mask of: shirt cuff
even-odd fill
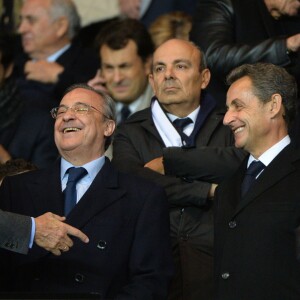
[[[29,248],[32,248],[34,240],[35,235],[35,231],[36,227],[34,218],[32,216],[31,219],[32,224],[31,229],[31,234],[29,244]]]

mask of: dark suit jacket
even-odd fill
[[[70,48],[61,55],[56,61],[56,62],[64,67],[64,71],[59,76],[59,81],[55,84],[47,84],[37,81],[27,80],[24,73],[24,67],[29,58],[26,54],[20,54],[16,60],[13,74],[17,82],[22,98],[26,101],[28,105],[36,106],[44,108],[47,112],[53,107],[58,105],[66,88],[75,83],[80,83],[85,82],[94,77],[96,72],[99,67],[99,59],[94,51],[83,48],[77,40],[72,43]]]
[[[177,174],[161,175],[143,166],[154,158],[167,155],[170,160],[170,153],[175,152],[179,149],[183,151],[190,151],[179,148],[166,148],[153,122],[150,107],[135,114],[131,117],[117,129],[114,139],[113,150],[113,163],[120,169],[132,172],[149,179],[164,187],[170,204],[171,235],[175,260],[180,256],[181,266],[184,283],[180,279],[177,288],[183,284],[183,299],[211,299],[212,287],[213,222],[212,215],[212,201],[206,199],[212,182],[219,182],[222,173],[223,178],[237,168],[241,160],[241,156],[237,159],[239,150],[232,146],[233,140],[230,130],[222,124],[224,112],[215,111],[208,115],[196,138],[196,147],[198,155],[198,166],[203,168],[206,175],[198,180],[194,180],[187,175],[178,177]],[[205,153],[205,159],[202,161],[201,152]],[[220,154],[226,161],[218,159]],[[207,169],[207,158],[211,163]],[[181,299],[179,295],[173,299]],[[202,112],[206,113],[201,105]],[[227,170],[224,165],[228,166]]]
[[[225,77],[232,69],[245,63],[266,62],[285,67],[288,71],[296,77],[298,81],[298,85],[300,88],[300,53],[291,56],[287,55],[286,42],[287,37],[300,32],[300,16],[296,17],[288,17],[277,20],[273,19],[267,9],[264,0],[198,0],[197,9],[194,19],[191,35],[191,39],[205,51],[207,58],[208,65],[212,73],[212,77],[208,89],[221,105],[225,104],[227,87],[225,84]]]
[[[169,282],[173,272],[170,249],[169,236],[169,223],[166,199],[163,190],[153,184],[126,174],[118,173],[107,160],[103,167],[88,190],[68,216],[66,222],[78,228],[87,234],[90,240],[87,245],[75,239],[71,250],[57,257],[36,246],[26,256],[14,255],[7,251],[8,259],[1,254],[1,263],[6,265],[1,282],[3,290],[40,293],[71,294],[95,295],[99,299],[165,299]],[[60,167],[58,162],[54,167],[48,169],[30,172],[7,178],[3,182],[0,191],[0,207],[11,211],[30,215],[35,217],[49,211],[63,216],[63,195],[61,191],[60,172]]]
[[[215,234],[215,261],[216,299],[223,300],[264,300],[268,299],[277,300],[300,300],[300,265],[296,257],[296,246],[295,229],[300,225],[300,195],[299,191],[300,175],[300,153],[288,146],[277,156],[258,178],[244,199],[240,199],[241,183],[245,174],[247,159],[236,174],[229,180],[223,182],[217,190],[215,199],[216,203]]]
[[[11,213],[0,210],[0,247],[8,250],[13,251],[20,253],[26,254],[28,251],[31,232],[31,221],[30,217]]]

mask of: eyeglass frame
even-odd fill
[[[95,107],[89,104],[81,102],[76,102],[76,103],[71,106],[71,107],[64,105],[60,105],[57,107],[52,108],[50,111],[50,113],[53,119],[57,119],[58,117],[57,113],[59,109],[60,108],[64,107],[66,110],[65,112],[59,115],[60,116],[64,115],[69,109],[72,110],[75,115],[80,114],[78,115],[83,115],[87,114],[93,109],[100,113],[107,119],[111,119],[101,111]],[[84,110],[78,113],[79,110],[77,111],[72,107],[82,105],[86,107],[87,109],[88,110]]]

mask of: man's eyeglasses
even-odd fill
[[[52,117],[55,119],[56,119],[64,115],[68,110],[69,109],[73,111],[76,115],[83,115],[88,113],[93,109],[97,111],[98,112],[102,113],[101,111],[93,106],[83,103],[77,103],[70,107],[63,105],[59,105],[61,106],[53,108],[50,112]],[[106,115],[102,115],[108,119],[109,119]]]

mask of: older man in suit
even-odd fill
[[[61,215],[66,214],[66,222],[85,232],[89,237],[89,244],[74,243],[73,249],[56,258],[35,246],[26,257],[10,254],[9,260],[2,261],[6,271],[1,281],[2,291],[38,293],[53,293],[65,297],[69,295],[87,297],[94,296],[101,299],[165,299],[169,282],[173,273],[169,237],[169,225],[167,204],[163,190],[157,186],[138,178],[117,172],[103,154],[115,127],[115,121],[113,100],[107,95],[83,84],[70,87],[58,107],[52,110],[52,115],[55,119],[55,142],[62,157],[52,168],[30,172],[4,179],[0,192],[1,208],[19,213],[35,215],[48,210]]]
[[[297,259],[296,251],[297,247],[296,230],[300,224],[300,195],[299,191],[300,173],[300,154],[290,144],[290,138],[288,134],[288,128],[295,116],[297,89],[295,79],[282,68],[271,64],[258,63],[254,65],[243,65],[235,69],[229,74],[228,81],[231,85],[227,94],[227,112],[224,118],[224,124],[230,127],[234,134],[236,147],[244,149],[250,153],[236,174],[230,179],[224,182],[218,187],[215,198],[216,204],[215,233],[215,284],[216,300],[245,300],[249,299],[262,300],[266,299],[279,300],[286,299],[293,300],[300,299],[300,265]]]
[[[133,172],[150,179],[164,187],[167,193],[170,206],[171,236],[176,273],[170,289],[169,299],[180,300],[212,299],[213,291],[213,200],[215,186],[237,168],[244,154],[233,146],[233,137],[230,131],[222,123],[224,110],[215,110],[215,100],[204,91],[210,79],[210,73],[205,64],[205,58],[202,53],[195,45],[188,41],[177,39],[172,39],[159,46],[154,53],[152,71],[150,78],[150,82],[155,92],[151,107],[136,113],[118,128],[114,141],[113,161],[120,169]],[[178,162],[171,157],[179,153],[183,156],[191,150],[196,150],[199,168],[203,176],[195,180],[187,174],[183,176],[169,170],[170,161]],[[164,162],[169,162],[163,172],[161,167],[162,155]],[[179,165],[186,169],[183,162]]]

